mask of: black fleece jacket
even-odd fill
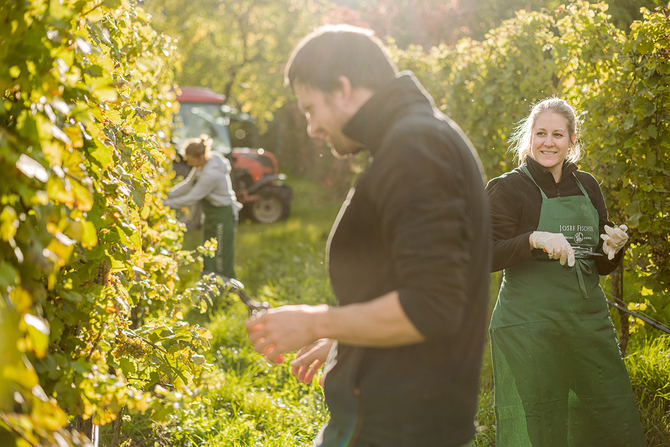
[[[533,260],[542,250],[531,250],[529,236],[538,226],[542,201],[541,193],[535,184],[519,167],[511,171],[489,181],[486,187],[490,207],[493,243],[493,254],[492,271],[502,270],[523,261]],[[574,172],[590,198],[599,215],[599,234],[605,234],[604,225],[614,226],[608,219],[608,213],[598,181],[590,174],[579,170],[574,163],[565,162],[560,182],[556,183],[552,173],[529,156],[524,160],[529,170],[535,180],[549,198],[583,195],[572,174]],[[612,261],[605,256],[595,258],[598,273],[603,276],[610,273],[622,262],[624,251],[620,250]],[[603,242],[601,238],[595,252],[602,253]]]
[[[329,271],[333,288],[340,305],[369,301],[397,289],[404,312],[427,340],[422,343],[392,348],[367,348],[339,345],[336,365],[327,375],[324,386],[333,428],[346,433],[357,433],[356,439],[387,447],[451,447],[463,444],[473,437],[480,371],[487,315],[490,253],[489,219],[482,172],[477,154],[458,126],[434,108],[432,101],[413,76],[405,73],[377,92],[344,127],[343,132],[369,149],[372,160],[345,202],[331,233],[328,249]]]

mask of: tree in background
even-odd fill
[[[556,10],[559,6],[570,4],[571,1],[557,0],[363,0],[334,0],[339,6],[328,20],[370,27],[381,37],[390,37],[400,48],[404,49],[411,45],[419,45],[426,49],[443,43],[452,45],[462,38],[471,38],[477,40],[483,40],[488,32],[500,26],[503,21],[513,18],[516,12],[522,10],[529,12],[547,12]],[[614,24],[621,29],[627,29],[633,21],[642,19],[641,7],[651,8],[665,4],[662,0],[606,0]]]
[[[628,35],[614,26],[605,5],[592,5],[585,2],[574,2],[571,6],[559,8],[550,14],[523,11],[490,32],[483,41],[464,39],[455,46],[442,46],[421,58],[414,49],[399,52],[395,55],[401,66],[415,69],[417,76],[435,89],[437,105],[459,123],[479,151],[487,176],[491,178],[514,167],[515,160],[506,151],[508,142],[518,120],[524,117],[534,102],[555,94],[567,99],[583,112],[583,131],[586,154],[580,163],[599,178],[612,219],[630,226],[631,248],[627,256],[629,270],[635,279],[627,294],[628,305],[648,311],[663,321],[670,321],[670,306],[667,300],[670,282],[670,215],[670,176],[665,162],[670,156],[670,130],[667,117],[670,100],[670,21],[667,7],[644,12],[644,20],[634,22]],[[623,288],[614,284],[618,299],[623,299]],[[431,64],[424,58],[435,58]]]
[[[229,104],[246,113],[251,113],[263,131],[267,122],[273,119],[273,112],[281,107],[287,100],[289,93],[283,85],[283,68],[288,59],[290,52],[300,38],[320,23],[321,14],[328,9],[325,1],[319,0],[147,0],[146,7],[153,16],[153,24],[159,30],[177,39],[177,45],[182,56],[181,69],[175,78],[179,85],[203,86],[225,95]]]
[[[641,12],[641,8],[646,8],[650,10],[660,6],[667,6],[668,2],[664,0],[607,0],[606,2],[609,6],[608,13],[612,16],[610,20],[616,27],[627,32],[634,21],[639,21],[643,19],[643,13]]]
[[[154,27],[177,39],[181,55],[181,71],[176,78],[178,84],[204,86],[226,95],[229,104],[251,114],[257,120],[259,136],[244,130],[253,136],[245,141],[259,142],[264,148],[277,154],[281,165],[286,165],[291,173],[300,175],[320,159],[306,155],[314,143],[296,135],[305,131],[302,121],[299,128],[286,131],[288,123],[297,122],[293,117],[292,95],[283,85],[283,67],[293,47],[302,36],[321,24],[342,23],[372,28],[382,39],[388,40],[389,45],[412,54],[414,62],[424,59],[425,54],[444,52],[445,45],[453,46],[463,38],[486,42],[486,33],[499,27],[504,20],[513,18],[517,10],[553,12],[562,2],[557,0],[338,0],[333,4],[320,0],[147,0],[145,6],[154,17]],[[640,17],[640,6],[654,6],[663,0],[610,0],[612,19],[621,29]],[[427,82],[436,89],[430,92],[439,97],[446,87],[440,82]],[[463,43],[458,47],[465,58],[469,44]],[[504,40],[491,42],[488,46],[505,45]],[[277,121],[271,131],[266,124],[273,120]],[[532,35],[517,38],[535,39]],[[330,174],[315,166],[316,171]]]

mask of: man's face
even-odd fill
[[[324,92],[318,89],[299,83],[295,83],[294,90],[300,106],[306,117],[308,125],[308,134],[313,137],[319,137],[327,143],[334,155],[344,156],[359,152],[362,148],[361,144],[349,138],[342,133],[343,128],[353,114],[347,112],[344,107],[342,92],[338,90],[331,92]]]

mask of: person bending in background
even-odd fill
[[[214,257],[204,257],[203,274],[214,273],[229,278],[235,278],[234,263],[234,249],[235,229],[238,213],[243,206],[237,201],[230,177],[231,167],[230,162],[219,153],[211,151],[212,139],[205,135],[199,138],[186,141],[184,152],[187,164],[192,168],[187,178],[169,191],[168,198],[164,201],[164,205],[176,209],[186,208],[201,203],[204,214],[203,235],[205,241],[215,238],[217,242],[217,248]]]
[[[347,197],[331,231],[327,250],[329,275],[339,306],[284,306],[268,310],[248,320],[247,329],[257,352],[278,363],[283,352],[301,350],[292,366],[299,379],[308,382],[325,361],[324,392],[331,418],[314,443],[321,447],[454,447],[468,445],[473,437],[488,304],[490,233],[483,175],[476,151],[456,124],[437,110],[428,94],[411,73],[399,73],[370,30],[341,26],[321,28],[302,40],[291,56],[286,76],[306,116],[310,135],[323,138],[342,157],[366,149],[373,159]]]
[[[493,240],[493,271],[504,269],[503,281],[490,326],[494,373],[498,447],[634,447],[646,445],[629,378],[617,342],[615,331],[598,275],[607,275],[621,263],[628,236],[624,225],[617,227],[610,222],[598,181],[590,174],[578,170],[576,163],[582,152],[577,142],[578,121],[572,107],[562,99],[550,98],[536,104],[515,135],[514,148],[520,164],[518,168],[490,181],[486,188],[490,204]]]

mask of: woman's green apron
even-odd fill
[[[215,238],[217,241],[217,248],[214,257],[204,257],[203,273],[216,273],[229,278],[235,278],[234,265],[234,252],[235,218],[232,205],[224,206],[214,206],[208,200],[204,199],[200,201],[203,207],[204,216],[203,235],[205,241]]]
[[[628,375],[619,350],[615,332],[593,259],[578,255],[574,267],[562,265],[556,260],[536,260],[522,262],[505,270],[503,282],[490,326],[495,385],[495,407],[497,423],[497,447],[629,447],[646,446]],[[583,195],[548,199],[542,190],[542,207],[537,230],[564,234],[575,250],[591,252],[597,247],[599,235],[599,215],[583,187],[575,177]],[[525,165],[521,169],[535,182]]]

